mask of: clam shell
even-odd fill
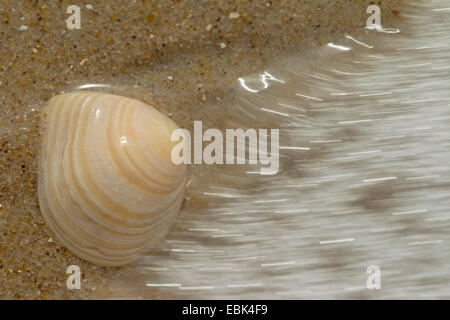
[[[59,239],[71,252],[88,261],[102,266],[120,266],[136,261],[143,250],[149,247],[167,231],[180,209],[183,200],[186,176],[186,165],[174,165],[170,158],[171,150],[175,143],[171,141],[171,134],[178,126],[171,120],[150,106],[140,101],[121,96],[90,91],[78,91],[53,97],[46,106],[47,122],[39,167],[38,191],[40,208],[44,218]]]

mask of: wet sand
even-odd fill
[[[108,4],[102,1],[80,1],[81,13],[81,30],[67,30],[65,19],[69,16],[65,10],[73,1],[33,2],[19,2],[10,0],[0,4],[0,144],[0,297],[7,299],[58,299],[95,297],[99,293],[107,296],[110,281],[121,269],[98,267],[83,261],[74,256],[59,243],[45,224],[39,210],[37,195],[37,164],[43,120],[42,105],[53,95],[90,83],[111,85],[114,90],[142,100],[156,107],[182,125],[187,126],[201,115],[208,114],[208,105],[215,101],[228,99],[232,87],[238,77],[262,70],[281,55],[294,52],[301,53],[307,48],[320,46],[348,32],[354,34],[363,33],[368,15],[365,8],[374,1],[201,1],[174,2],[170,1],[115,1]],[[375,1],[381,7],[383,25],[388,26],[400,22],[403,2],[399,1]],[[82,273],[82,290],[67,290],[65,269],[72,264],[80,266]]]

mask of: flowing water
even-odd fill
[[[201,117],[204,127],[225,128],[280,128],[280,170],[275,176],[260,176],[254,166],[193,165],[186,200],[179,220],[160,249],[147,255],[122,276],[139,277],[140,285],[132,291],[118,287],[115,294],[135,297],[198,298],[450,298],[450,214],[450,180],[449,171],[450,149],[450,1],[437,0],[410,6],[404,14],[406,24],[398,26],[399,30],[369,31],[358,39],[350,34],[338,41],[301,56],[290,54],[262,73],[241,78],[230,102],[211,105],[208,114]],[[377,265],[381,271],[381,290],[367,290],[367,267]]]

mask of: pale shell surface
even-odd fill
[[[122,96],[92,91],[77,91],[52,97],[46,106],[47,120],[40,161],[38,190],[40,209],[45,219],[60,241],[72,252],[83,259],[102,266],[116,266],[128,264],[138,259],[140,254],[165,234],[177,215],[183,202],[186,177],[186,165],[174,165],[171,159],[171,151],[174,144],[171,140],[171,134],[178,126],[170,119],[152,107],[140,101]]]

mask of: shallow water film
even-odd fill
[[[263,73],[241,78],[231,106],[217,106],[210,112],[222,114],[223,127],[280,128],[280,171],[274,176],[260,176],[253,169],[231,167],[196,168],[181,217],[160,253],[146,255],[135,268],[144,274],[144,282],[149,288],[139,291],[144,297],[154,290],[160,290],[169,296],[209,298],[449,298],[449,206],[450,113],[448,13],[443,13],[446,2],[435,2],[411,8],[407,15],[408,24],[402,29],[373,31],[356,39],[351,34],[301,57],[289,56]],[[372,269],[377,267],[381,273],[381,290],[368,290],[366,281]],[[216,127],[218,122],[211,118],[210,125]]]

